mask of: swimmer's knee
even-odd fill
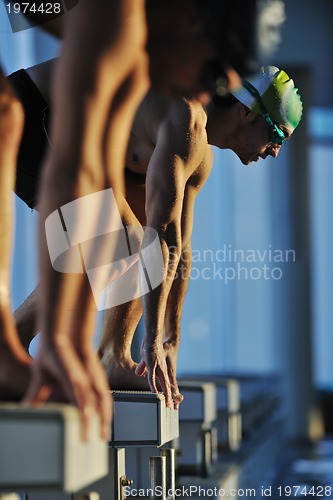
[[[129,92],[132,98],[137,100],[138,104],[144,96],[148,90],[150,85],[149,70],[149,61],[147,53],[143,50],[138,58],[130,79],[130,85]]]
[[[131,65],[128,73],[118,90],[114,102],[114,108],[118,108],[123,113],[136,111],[137,107],[147,92],[150,86],[149,69],[149,61],[146,53],[143,49],[137,56],[135,60]]]
[[[144,51],[143,51],[140,58],[139,63],[136,70],[135,75],[134,74],[136,80],[135,82],[137,87],[139,88],[139,92],[144,93],[146,93],[150,86],[149,67],[149,59],[148,54]]]
[[[105,182],[105,176],[102,167],[99,163],[93,164],[81,162],[79,158],[74,161],[69,165],[66,161],[61,162],[57,157],[48,160],[45,166],[41,180],[42,190],[48,193],[56,193],[60,191],[62,194],[62,203],[67,203],[71,201],[79,199],[87,195],[107,189],[108,187]]]

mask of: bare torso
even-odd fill
[[[133,125],[129,140],[126,157],[125,177],[126,185],[126,198],[130,206],[142,225],[146,225],[145,202],[146,178],[152,156],[156,146],[163,122],[168,119],[171,108],[175,109],[175,100],[171,100],[149,93],[138,110]],[[185,179],[187,185],[192,185],[200,189],[210,172],[212,163],[211,147],[207,143],[207,137],[205,129],[206,121],[206,114],[199,102],[191,103],[182,99],[182,107],[184,102],[191,108],[191,116],[193,123],[189,123],[189,129],[188,136],[184,139],[190,143],[189,150],[192,151],[192,156],[183,168],[186,169]],[[163,161],[160,166],[163,168]]]
[[[212,163],[212,155],[211,148],[207,143],[207,136],[205,128],[207,117],[202,105],[196,101],[190,101],[180,98],[168,98],[150,91],[138,109],[134,120],[129,138],[125,163],[125,181],[127,202],[142,225],[146,224],[145,202],[146,196],[146,178],[152,156],[155,150],[163,124],[168,120],[171,114],[175,115],[176,129],[178,116],[184,111],[184,107],[190,110],[189,115],[188,134],[183,138],[180,126],[179,142],[189,142],[187,146],[191,155],[186,163],[186,173],[185,177],[187,185],[192,185],[200,189],[210,172]],[[28,73],[46,100],[50,99],[49,92],[50,80],[55,60],[51,60],[28,69]],[[163,169],[165,165],[161,161],[158,166]]]

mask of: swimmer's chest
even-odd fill
[[[154,146],[153,144],[143,140],[136,135],[132,132],[130,135],[127,151],[126,158],[126,168],[138,174],[144,175],[147,173],[148,165],[154,150]]]

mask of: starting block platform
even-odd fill
[[[177,438],[179,434],[178,411],[171,408],[167,408],[165,404],[165,396],[161,393],[155,394],[150,392],[138,391],[112,391],[114,406],[114,413],[112,438],[109,444],[113,447],[135,447],[154,446],[159,447],[172,440]]]
[[[207,424],[214,422],[217,416],[216,409],[216,388],[214,384],[206,381],[193,381],[180,379],[179,384],[180,390],[184,397],[184,400],[180,406],[179,412],[181,421],[192,421],[201,422]]]
[[[216,387],[216,419],[213,425],[217,428],[218,448],[222,451],[236,451],[241,447],[242,431],[241,396],[241,389],[240,382],[236,378],[228,377],[221,375],[197,375],[192,375],[189,380],[194,384],[200,382],[213,383]]]
[[[124,449],[126,457],[126,476],[134,482],[135,488],[148,488],[153,484],[157,485],[159,481],[164,482],[172,488],[175,472],[175,467],[172,450],[164,447],[168,443],[176,441],[179,435],[179,412],[173,408],[167,408],[165,404],[165,398],[162,393],[154,394],[150,392],[136,391],[112,391],[114,406],[114,417],[112,438],[110,445],[115,452]],[[110,500],[111,497],[101,494],[100,500]],[[114,478],[122,474],[115,468],[113,472]],[[113,500],[122,500],[125,496],[120,494]],[[98,486],[96,491],[104,491]],[[164,459],[165,465],[161,466]]]
[[[114,403],[114,413],[112,425],[112,437],[108,444],[100,439],[100,423],[97,415],[92,418],[89,428],[89,439],[84,443],[81,438],[81,422],[78,410],[73,406],[61,404],[49,404],[32,408],[28,408],[18,404],[0,404],[0,499],[2,492],[24,492],[24,498],[31,500],[98,500],[121,500],[125,498],[124,487],[132,484],[125,472],[125,449],[130,448],[148,451],[146,469],[149,470],[148,461],[157,461],[156,457],[149,458],[149,455],[156,455],[156,449],[179,437],[178,411],[166,407],[164,394],[138,391],[111,391]],[[174,464],[170,450],[162,450],[160,454],[165,462],[165,470],[161,476],[164,482],[168,477],[171,483],[174,475]],[[160,471],[156,466],[151,476],[151,481],[158,481]]]
[[[92,416],[89,428],[88,440],[84,442],[81,438],[82,432],[79,411],[73,406],[62,404],[47,404],[36,407],[26,407],[19,404],[0,403],[0,491],[32,491],[45,490],[74,492],[105,476],[108,472],[108,445],[100,438],[100,421],[98,415]]]
[[[217,441],[216,430],[214,424],[217,416],[216,395],[216,388],[215,384],[205,381],[193,381],[180,379],[178,380],[180,391],[184,396],[184,400],[180,406],[179,412],[180,426],[180,438],[179,442],[180,450],[180,454],[178,458],[178,472],[186,474],[196,474],[205,477],[211,473],[217,460]]]

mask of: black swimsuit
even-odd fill
[[[17,162],[15,193],[31,208],[35,208],[38,204],[38,186],[41,174],[41,169],[43,160],[46,150],[49,145],[48,128],[51,117],[51,112],[49,106],[26,71],[22,69],[14,73],[7,77],[12,85],[23,106],[25,114],[24,129]],[[125,178],[140,180],[140,184],[145,184],[146,175],[136,173],[126,168],[125,173]]]
[[[37,205],[38,186],[40,175],[41,166],[48,144],[49,146],[47,128],[49,120],[49,106],[40,93],[38,89],[25,70],[20,70],[8,76],[8,78],[23,106],[25,114],[24,130],[19,152],[17,165],[15,193],[32,209]]]

